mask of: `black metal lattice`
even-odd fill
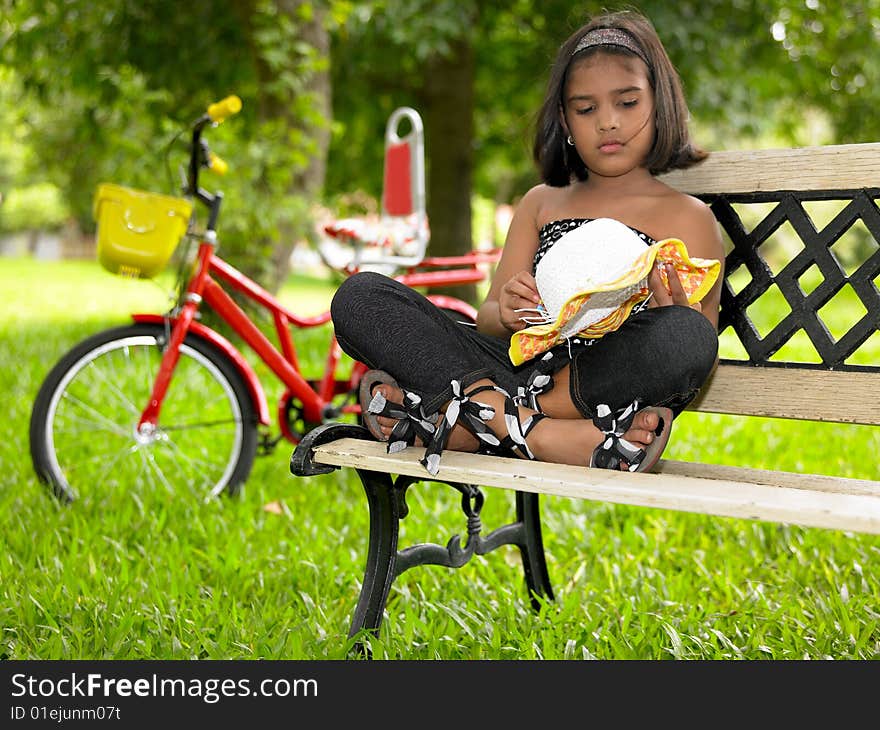
[[[880,294],[873,281],[880,273],[880,246],[859,265],[852,274],[848,276],[830,248],[860,219],[876,243],[880,241],[880,212],[874,199],[880,196],[880,188],[811,192],[781,191],[777,192],[703,196],[734,246],[726,257],[725,280],[722,288],[719,333],[731,327],[748,355],[748,364],[757,365],[849,370],[880,370],[880,366],[854,365],[845,362],[880,326]],[[847,284],[854,290],[867,312],[838,339],[833,338],[818,312]],[[761,253],[761,246],[788,221],[804,248],[775,275]],[[747,309],[774,285],[779,288],[791,311],[761,337]],[[771,357],[800,330],[806,333],[821,359],[821,364],[811,363],[770,361]],[[819,230],[802,203],[816,200],[844,201],[846,206],[826,225]],[[747,230],[734,204],[776,203],[757,225]],[[822,283],[807,294],[799,284],[800,277],[814,264],[822,274]],[[730,278],[744,265],[752,280],[736,294]]]

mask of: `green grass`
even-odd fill
[[[348,472],[302,480],[288,472],[289,444],[258,460],[242,497],[206,503],[191,494],[100,490],[69,506],[59,505],[33,475],[28,454],[27,427],[31,403],[45,373],[68,347],[98,329],[125,322],[129,310],[165,308],[164,293],[155,283],[118,280],[91,264],[1,260],[0,273],[5,315],[0,323],[0,388],[7,406],[0,443],[0,657],[20,659],[145,659],[186,658],[345,659],[348,629],[363,574],[368,524],[366,502],[357,478]],[[543,498],[544,540],[556,598],[534,613],[526,596],[517,549],[503,548],[456,571],[431,566],[412,569],[394,582],[380,638],[372,643],[374,657],[402,659],[728,659],[880,659],[880,537],[557,498]],[[667,453],[668,457],[878,479],[879,429],[683,414]],[[411,512],[402,525],[401,546],[423,541],[442,542],[466,530],[456,493],[442,485],[418,485],[407,494]],[[295,280],[282,295],[291,307],[318,312],[333,293],[324,283]],[[511,520],[512,494],[489,489],[482,517],[487,530]],[[297,343],[311,368],[320,368],[327,334],[323,328],[297,334]]]

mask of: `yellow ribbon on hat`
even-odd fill
[[[613,281],[578,292],[566,301],[554,322],[530,326],[513,334],[510,339],[509,356],[513,365],[519,365],[550,349],[566,339],[563,330],[566,324],[581,312],[595,294],[620,290],[640,284],[636,291],[608,315],[576,333],[579,338],[595,339],[619,328],[636,305],[648,298],[650,291],[646,280],[655,262],[673,264],[690,304],[700,301],[710,290],[718,278],[721,267],[720,261],[689,256],[685,245],[680,239],[668,238],[651,245],[634,261],[630,270]],[[669,285],[665,267],[659,270],[664,285]]]

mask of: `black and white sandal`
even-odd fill
[[[518,387],[517,392],[513,397],[514,403],[530,408],[540,413],[544,412],[538,402],[538,397],[550,391],[554,386],[552,374],[554,369],[551,363],[553,356],[553,352],[548,352],[542,357],[537,366],[530,374],[525,386]]]
[[[640,409],[638,400],[614,413],[607,404],[599,404],[593,422],[605,436],[602,443],[595,449],[591,457],[590,467],[619,470],[623,464],[629,472],[646,472],[654,467],[662,454],[669,440],[673,418],[673,414],[670,408],[653,406]],[[636,415],[644,411],[656,412],[659,417],[659,423],[654,432],[655,438],[647,448],[640,449],[622,437],[631,427]]]
[[[459,422],[466,426],[480,441],[479,453],[499,454],[514,453],[531,460],[536,459],[526,442],[529,433],[545,417],[543,413],[532,414],[524,421],[520,420],[518,403],[503,389],[495,385],[481,385],[465,393],[466,386],[461,381],[453,380],[450,385],[451,398],[432,439],[427,443],[425,455],[421,462],[432,476],[438,473],[441,454],[446,445],[453,427]],[[473,399],[486,390],[501,393],[505,398],[503,415],[508,434],[501,439],[486,423],[495,416],[495,407]]]
[[[426,445],[434,436],[439,414],[425,414],[421,397],[414,393],[404,390],[391,375],[382,370],[369,370],[362,378],[359,388],[359,400],[361,407],[363,424],[377,440],[388,442],[387,453],[396,453],[413,444],[417,437]],[[373,389],[380,384],[387,384],[403,392],[403,404],[389,402],[381,392],[373,393]],[[378,419],[380,416],[396,419],[396,423],[388,437],[382,432]]]

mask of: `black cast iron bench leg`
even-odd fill
[[[367,498],[369,510],[369,545],[364,578],[358,602],[353,616],[349,638],[353,638],[365,629],[374,636],[378,635],[390,589],[395,577],[400,516],[400,507],[395,495],[393,483],[389,474],[357,469]],[[363,652],[363,645],[358,641],[354,646],[359,651]]]
[[[415,565],[435,562],[429,559],[403,562],[401,570],[397,572],[399,524],[406,510],[399,499],[389,474],[357,469],[367,497],[370,514],[370,535],[365,575],[348,638],[354,638],[363,630],[378,636],[390,588],[398,574]],[[479,554],[485,554],[504,544],[516,544],[520,551],[528,594],[534,610],[539,610],[542,598],[553,600],[553,592],[546,563],[541,531],[538,494],[516,492],[517,523],[500,529],[485,539],[473,537],[477,544],[467,547]],[[436,561],[460,568],[458,559]],[[363,652],[363,646],[356,642],[355,649]],[[504,531],[510,531],[506,540],[501,537]],[[430,546],[417,546],[415,550],[423,550]]]
[[[543,544],[539,508],[539,495],[535,493],[516,491],[516,506],[517,522],[522,525],[523,540],[519,545],[528,593],[534,610],[539,610],[541,596],[553,601],[554,596],[548,572]]]
[[[353,651],[369,656],[369,650],[358,637],[367,635],[378,636],[391,586],[398,575],[417,565],[433,564],[456,568],[463,567],[474,554],[485,555],[503,545],[516,545],[520,550],[526,585],[533,610],[539,610],[542,599],[554,599],[546,563],[541,530],[538,493],[516,491],[516,522],[501,526],[483,538],[480,514],[484,496],[476,485],[442,481],[462,494],[462,508],[468,518],[468,535],[464,548],[457,534],[444,546],[432,543],[418,544],[398,552],[399,525],[408,512],[405,496],[408,487],[422,481],[435,481],[429,478],[403,477],[392,478],[389,473],[356,469],[367,497],[369,512],[369,542],[364,578],[349,633],[349,639],[355,639]],[[302,439],[291,458],[291,472],[299,477],[330,473],[338,468],[314,462],[312,458],[312,448],[340,438],[350,437],[373,440],[368,431],[361,426],[334,423],[316,427]]]

